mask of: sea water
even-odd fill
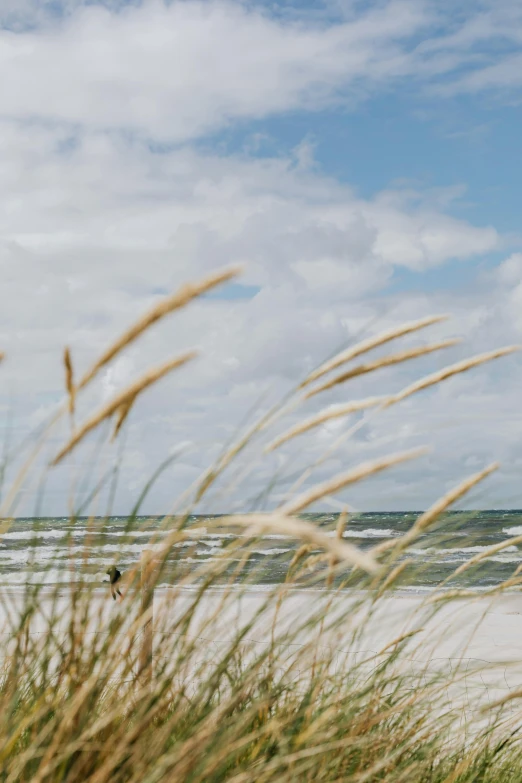
[[[29,583],[49,585],[79,581],[101,585],[105,571],[114,563],[123,573],[138,564],[143,549],[160,543],[176,524],[162,517],[137,517],[130,526],[128,518],[115,516],[108,518],[78,518],[73,522],[67,518],[26,518],[3,523],[0,535],[0,585],[17,587]],[[191,573],[198,573],[198,566],[214,561],[221,563],[221,581],[236,577],[262,587],[280,583],[285,579],[290,561],[301,543],[274,533],[249,542],[249,557],[244,561],[245,549],[237,545],[246,543],[245,530],[222,524],[220,516],[191,516],[186,524],[190,538],[173,545],[161,576],[161,584],[168,586]],[[458,566],[478,554],[510,537],[522,535],[522,510],[457,511],[446,513],[433,530],[419,538],[407,553],[414,561],[405,571],[396,587],[419,591],[429,590],[451,575]],[[346,540],[364,550],[399,537],[411,528],[419,512],[358,513],[350,516],[343,535]],[[447,587],[464,586],[468,589],[485,590],[511,577],[522,560],[522,545],[511,545],[466,571],[456,584],[450,578]],[[334,535],[338,517],[334,514],[309,514],[303,516],[329,535]]]

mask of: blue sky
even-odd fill
[[[442,267],[422,274],[422,279],[406,270],[396,271],[391,285],[396,292],[415,285],[425,288],[465,285],[476,272],[475,267],[490,268],[499,263],[508,247],[519,248],[522,237],[522,179],[521,175],[522,151],[520,132],[522,125],[522,108],[518,105],[503,105],[479,98],[460,97],[452,100],[421,100],[402,95],[399,89],[390,95],[373,97],[353,111],[337,108],[315,113],[297,113],[252,124],[238,130],[227,130],[211,141],[234,152],[248,147],[252,134],[259,134],[257,155],[283,154],[296,147],[306,138],[312,146],[316,165],[326,174],[352,187],[362,197],[371,198],[384,189],[396,186],[425,191],[454,189],[454,196],[447,208],[450,213],[479,225],[492,225],[504,235],[503,251],[488,253],[468,266],[450,261]]]
[[[522,77],[522,2],[479,0],[456,5],[442,0],[261,4],[220,0],[110,2],[0,0],[0,92],[0,298],[0,347],[6,351],[0,399],[4,430],[21,439],[47,416],[63,394],[62,348],[67,341],[80,373],[110,339],[177,285],[232,262],[245,265],[243,277],[168,321],[115,361],[78,403],[84,416],[155,362],[195,344],[203,358],[141,399],[129,419],[117,505],[124,512],[161,458],[182,446],[184,452],[152,492],[147,509],[160,514],[205,468],[253,407],[280,397],[311,368],[341,346],[385,328],[438,311],[453,317],[417,340],[460,336],[463,344],[439,355],[359,381],[287,415],[287,425],[321,407],[385,389],[394,392],[420,374],[476,352],[522,341],[522,258],[520,148]],[[328,502],[338,505],[349,499],[355,508],[420,508],[493,457],[504,467],[490,483],[485,505],[521,506],[519,471],[522,467],[521,366],[516,356],[453,381],[381,417],[370,417],[326,458],[339,436],[338,425],[324,427],[251,470],[227,502],[235,509],[274,473],[292,474],[300,460],[319,460],[310,482],[387,450],[428,443],[434,451],[428,460]],[[88,443],[72,463],[48,474],[45,507],[50,514],[65,511],[72,473],[98,465]],[[28,485],[20,496],[19,513],[30,513],[38,491]],[[66,434],[62,430],[49,441],[50,452]],[[104,460],[119,458],[108,446]]]
[[[298,145],[303,138],[308,136],[315,146],[315,158],[325,172],[356,187],[360,194],[367,197],[395,182],[408,181],[423,187],[448,187],[448,183],[460,184],[466,192],[462,211],[476,219],[502,221],[503,230],[518,230],[519,218],[515,202],[522,186],[513,161],[520,152],[520,136],[521,106],[488,105],[489,101],[473,98],[420,100],[404,97],[400,93],[373,97],[355,110],[332,109],[318,113],[297,113],[256,123],[238,131],[225,132],[216,140],[237,149],[253,131],[260,134],[260,153],[269,154]],[[501,187],[502,199],[497,198]]]

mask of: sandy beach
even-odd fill
[[[363,611],[355,606],[362,595],[345,593],[334,596],[328,592],[297,590],[288,593],[278,611],[273,603],[246,634],[242,643],[245,649],[254,650],[269,643],[277,610],[276,637],[282,650],[291,656],[312,639],[305,621],[316,613],[326,618],[318,649],[333,652],[334,666],[350,667],[356,664],[370,671],[379,661],[378,654],[395,640],[405,634],[416,632],[408,641],[400,663],[413,675],[422,672],[427,676],[441,670],[461,670],[460,685],[450,697],[461,700],[467,710],[504,697],[510,690],[522,687],[522,595],[512,594],[495,597],[459,600],[444,604],[434,616],[429,616],[426,594],[396,594],[380,598],[364,625],[364,630],[355,640],[353,635]],[[201,639],[200,649],[204,654],[219,653],[236,634],[260,612],[267,598],[267,592],[251,589],[232,596],[223,604],[223,591],[208,591],[195,612],[187,635]],[[193,591],[156,590],[154,601],[154,647],[157,648],[162,634],[169,633],[174,623],[191,605],[194,599]],[[113,614],[123,612],[131,623],[138,605],[129,595],[121,602],[113,602],[106,591],[95,590],[89,597],[89,633],[107,633]],[[0,633],[9,633],[9,617],[14,617],[22,604],[22,592],[2,593],[0,605]],[[31,621],[31,634],[43,637],[52,608],[50,599],[42,601],[41,610]],[[63,594],[57,601],[55,611],[65,636],[71,598]]]

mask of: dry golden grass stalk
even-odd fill
[[[466,479],[448,492],[419,517],[409,531],[399,539],[384,542],[370,549],[374,555],[379,554],[390,549],[396,548],[402,550],[411,543],[435,521],[442,513],[466,494],[475,486],[499,467],[499,463],[492,463],[488,467]]]
[[[481,597],[485,598],[501,594],[502,593],[509,588],[516,586],[522,585],[522,577],[514,578],[516,577],[511,577],[493,588],[482,593],[481,592]]]
[[[499,463],[495,462],[485,468],[467,479],[447,493],[417,519],[412,529],[421,532],[431,525],[434,520],[445,510],[451,505],[457,501],[485,478],[499,468]]]
[[[438,315],[424,318],[413,322],[409,322],[381,333],[373,337],[367,339],[343,351],[333,358],[327,361],[314,371],[302,382],[301,387],[305,386],[316,380],[341,365],[365,353],[374,348],[387,343],[392,340],[447,319],[448,315]]]
[[[474,753],[468,753],[458,762],[450,775],[444,779],[444,783],[455,783],[460,779],[464,779],[463,777],[474,764]]]
[[[348,522],[348,513],[345,509],[340,515],[336,527],[336,535],[338,539],[342,539],[346,526]]]
[[[267,453],[274,450],[287,441],[307,431],[332,419],[342,417],[361,410],[378,405],[383,403],[387,398],[383,396],[376,396],[338,406],[333,406],[320,412],[316,415],[296,425],[277,438],[265,447],[265,452]]]
[[[389,396],[383,407],[388,407],[399,402],[417,392],[439,383],[448,378],[493,360],[520,350],[522,346],[514,345],[481,354],[459,362],[427,376],[415,382],[397,394]]]
[[[303,544],[296,552],[291,560],[289,568],[291,568],[312,551],[312,547],[308,544]]]
[[[424,631],[424,628],[419,628],[402,634],[387,644],[377,653],[377,657],[383,654],[388,650],[400,644],[404,641],[415,636],[420,633]]]
[[[323,554],[319,554],[313,555],[307,559],[306,564],[305,564],[308,571],[313,571],[316,565],[320,563],[323,564],[329,557],[334,559],[334,564],[336,563],[334,555],[327,555]]]
[[[357,566],[371,573],[375,572],[378,566],[374,559],[368,556],[356,547],[341,540],[334,536],[329,536],[322,532],[313,524],[303,520],[290,517],[280,511],[272,513],[231,516],[220,519],[220,524],[245,527],[249,533],[256,536],[265,533],[277,533],[301,540],[319,547],[335,557],[337,561]]]
[[[195,484],[196,489],[194,502],[199,502],[203,496],[216,480],[247,445],[255,434],[260,431],[270,418],[270,414],[266,414],[242,436],[223,454],[218,458],[213,466],[206,470],[202,477]]]
[[[180,367],[197,356],[197,352],[189,351],[157,367],[150,370],[116,396],[88,419],[72,437],[53,460],[51,465],[56,465],[69,453],[73,450],[83,437],[125,405],[134,401],[139,394],[152,385],[171,371]]]
[[[466,589],[455,589],[429,596],[425,601],[426,605],[448,602],[451,600],[466,599],[472,599],[476,600],[483,599],[485,594],[484,593],[478,594],[475,591]]]
[[[71,355],[69,347],[66,347],[64,351],[64,358],[63,356],[66,378],[66,387],[68,395],[68,406],[70,415],[74,414],[75,402],[75,396],[74,379],[72,361]]]
[[[432,604],[444,602],[451,600],[465,598],[473,599],[474,601],[485,600],[488,598],[496,596],[502,593],[507,589],[511,587],[522,585],[522,577],[512,577],[490,589],[484,591],[479,594],[472,590],[458,589],[442,592],[432,596],[425,601],[426,604]],[[436,586],[439,588],[445,584],[448,579]]]
[[[120,352],[139,337],[145,330],[170,313],[187,305],[194,299],[209,291],[219,285],[229,281],[240,274],[242,267],[236,266],[217,271],[197,282],[184,284],[179,290],[156,305],[144,315],[112,344],[106,350],[93,366],[87,371],[80,381],[77,388],[82,389],[93,379],[98,372]]]
[[[305,400],[317,394],[325,391],[358,376],[372,372],[382,368],[391,366],[423,356],[433,352],[453,346],[461,341],[455,338],[431,344],[410,349],[382,357],[366,364],[361,364],[346,372],[327,381],[323,384],[312,389],[305,394]],[[386,404],[387,406],[391,404],[389,399]]]
[[[413,559],[409,558],[398,564],[388,575],[382,584],[379,588],[376,595],[376,599],[382,596],[387,589],[392,586],[394,582],[398,579],[405,569],[415,561]]]
[[[480,711],[482,713],[488,712],[501,706],[511,701],[522,698],[522,689],[518,689],[513,691],[499,699],[482,707]]]
[[[0,537],[2,536],[10,530],[11,526],[15,520],[15,518],[1,518],[0,525]]]
[[[112,436],[112,440],[115,440],[132,407],[134,403],[136,398],[130,399],[120,407],[117,413],[117,418]]]
[[[503,550],[510,546],[518,545],[522,543],[522,534],[514,537],[506,539],[498,544],[490,546],[485,550],[473,556],[467,561],[457,568],[452,574],[452,578],[458,575],[469,568],[483,560]]]
[[[314,487],[279,507],[278,512],[285,515],[297,514],[316,501],[345,487],[400,463],[417,458],[427,453],[429,449],[423,448],[418,448],[403,452],[399,452],[371,462],[365,462],[350,470],[340,474]]]

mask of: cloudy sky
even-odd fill
[[[462,337],[461,345],[401,367],[385,369],[314,398],[276,423],[270,436],[327,405],[398,390],[415,378],[474,353],[522,341],[521,121],[522,117],[522,2],[518,0],[343,0],[320,2],[151,1],[0,0],[0,348],[7,354],[1,368],[0,407],[3,441],[12,473],[22,453],[17,450],[63,399],[62,346],[69,344],[78,374],[85,370],[111,338],[184,281],[232,263],[245,264],[243,277],[157,326],[114,362],[80,401],[79,420],[151,366],[187,348],[198,347],[202,356],[144,395],[130,415],[119,446],[102,448],[103,429],[41,483],[38,459],[18,497],[17,513],[66,514],[71,491],[81,498],[115,463],[120,465],[114,508],[122,514],[132,506],[145,482],[168,455],[176,457],[152,488],[143,511],[163,513],[252,418],[280,399],[314,367],[337,350],[405,320],[440,313],[451,313],[450,321],[403,341],[403,348],[446,337]],[[205,506],[220,511],[250,506],[270,483],[269,506],[282,498],[294,481],[316,482],[368,459],[426,443],[431,454],[330,500],[322,508],[401,509],[424,507],[461,479],[497,458],[503,469],[467,502],[480,507],[522,507],[522,356],[516,354],[414,397],[389,412],[330,423],[267,458],[262,456],[262,436],[229,473]],[[65,427],[48,438],[46,461],[67,436]],[[105,512],[105,498],[90,510]]]

